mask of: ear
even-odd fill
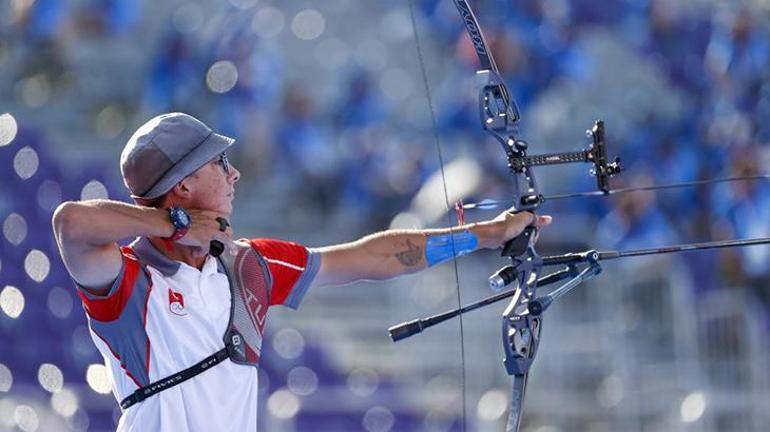
[[[194,186],[192,181],[189,181],[190,177],[184,179],[175,185],[172,190],[174,193],[176,195],[183,198],[188,198],[192,195],[192,190]]]

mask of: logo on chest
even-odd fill
[[[169,288],[168,292],[169,304],[169,309],[171,313],[180,316],[186,316],[187,314],[185,309],[184,298],[182,294],[174,291]]]

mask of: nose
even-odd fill
[[[228,182],[232,184],[236,183],[239,179],[240,179],[241,175],[240,171],[233,165],[230,165],[230,173],[228,177]]]

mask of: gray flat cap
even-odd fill
[[[160,115],[150,120],[139,128],[128,141],[121,155],[121,171],[125,184],[134,198],[155,199],[172,189],[174,185],[197,170],[233,144],[234,139],[214,133],[209,127],[192,116],[182,113],[170,113]]]

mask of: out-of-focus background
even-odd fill
[[[220,131],[238,138],[231,158],[243,173],[236,196],[234,226],[243,236],[287,238],[313,247],[344,241],[390,227],[442,226],[447,219],[430,116],[407,1],[215,0],[1,0],[0,15],[0,431],[104,431],[113,429],[119,411],[87,329],[84,314],[56,250],[49,223],[53,209],[62,201],[105,197],[128,200],[117,168],[121,148],[136,127],[158,113],[179,109],[199,117]],[[628,168],[616,187],[770,172],[770,3],[766,0],[519,0],[472,2],[494,54],[523,112],[522,133],[536,152],[574,150],[587,145],[582,132],[599,118],[606,120],[610,153],[620,155]],[[766,431],[770,422],[770,247],[607,262],[604,273],[549,309],[540,353],[530,378],[523,429],[528,432],[587,431]],[[463,384],[458,321],[447,323],[395,345],[388,340],[387,326],[455,307],[456,283],[452,264],[386,283],[365,283],[310,292],[299,311],[272,310],[261,378],[260,431],[460,431],[464,402],[467,431],[503,431],[510,381],[501,364],[500,303],[464,318],[465,380]],[[686,242],[770,235],[770,184],[748,182],[647,194],[553,202],[542,207],[556,222],[541,235],[541,253],[645,247]],[[476,58],[451,1],[417,1],[415,10],[452,200],[504,199],[511,191],[502,150],[480,132],[474,81]],[[490,294],[485,277],[506,263],[492,251],[459,260],[460,295],[464,304]],[[550,194],[594,189],[587,165],[540,169],[541,187]],[[493,217],[495,212],[467,211],[468,221]]]

